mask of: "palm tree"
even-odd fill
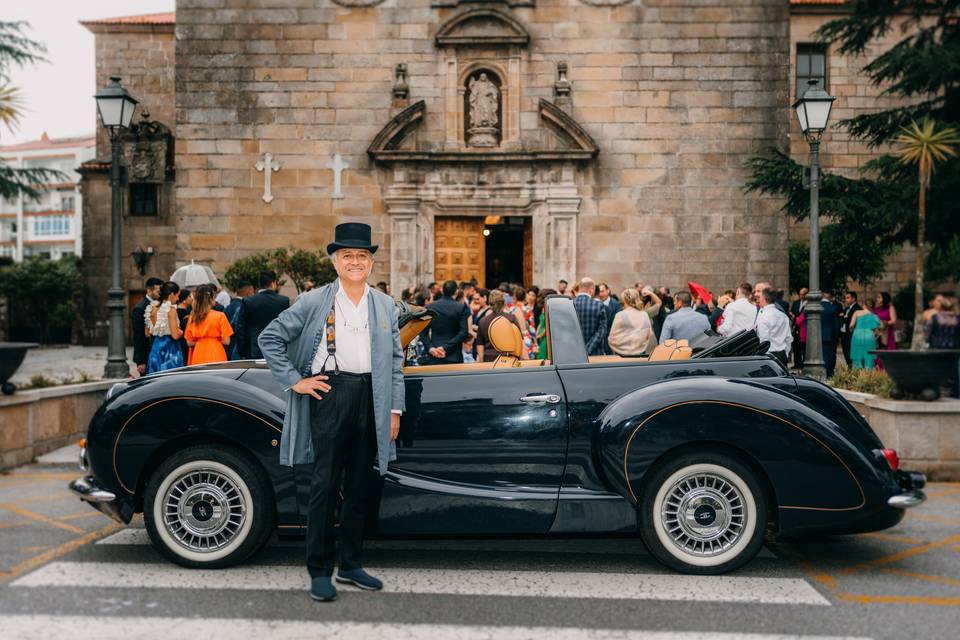
[[[919,350],[924,348],[923,329],[923,307],[924,249],[926,207],[926,194],[936,164],[944,161],[949,157],[958,155],[954,145],[960,144],[960,137],[954,128],[938,129],[937,123],[927,116],[919,123],[913,121],[907,126],[901,128],[901,133],[893,140],[901,145],[898,155],[901,163],[917,165],[919,181],[918,210],[918,224],[916,250],[915,296],[915,315],[911,349]]]
[[[11,132],[15,131],[19,122],[23,107],[23,103],[17,88],[10,84],[12,68],[46,61],[42,54],[46,51],[42,44],[24,35],[28,23],[0,21],[0,125]],[[64,173],[41,168],[13,168],[0,161],[0,197],[10,199],[22,194],[35,200],[40,194],[35,185],[45,182],[63,179]]]

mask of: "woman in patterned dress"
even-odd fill
[[[147,363],[147,372],[152,373],[184,366],[181,347],[179,341],[182,335],[176,308],[180,290],[178,285],[171,281],[163,284],[160,289],[159,300],[151,302],[145,310],[145,334],[153,339]]]

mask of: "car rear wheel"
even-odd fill
[[[666,462],[652,471],[641,501],[639,517],[642,538],[653,556],[667,566],[681,572],[702,575],[721,574],[740,567],[756,556],[762,546],[767,523],[767,510],[765,497],[753,471],[733,457],[721,454],[704,452],[686,454]]]
[[[191,568],[221,568],[242,562],[266,542],[273,529],[274,511],[268,478],[261,468],[244,454],[233,449],[210,446],[193,446],[176,453],[160,464],[149,480],[145,491],[144,512],[145,525],[154,547],[172,562]]]

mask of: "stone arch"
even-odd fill
[[[475,8],[456,14],[441,25],[435,38],[438,46],[450,46],[471,45],[492,46],[527,45],[530,40],[530,34],[522,24],[512,17],[498,10],[489,8]]]

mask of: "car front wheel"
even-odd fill
[[[221,568],[242,562],[264,544],[272,531],[274,509],[268,479],[260,467],[245,455],[232,449],[209,446],[193,446],[173,454],[158,467],[147,484],[144,503],[144,522],[154,547],[172,562],[191,568]]]
[[[653,556],[667,566],[681,572],[704,575],[725,573],[745,564],[757,554],[762,546],[767,523],[767,509],[765,497],[753,471],[734,458],[726,455],[705,452],[686,454],[666,462],[651,472],[640,506],[639,519],[642,539]]]

